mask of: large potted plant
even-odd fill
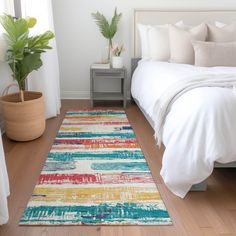
[[[32,71],[37,70],[42,66],[41,54],[45,52],[47,49],[51,49],[49,42],[55,35],[50,31],[38,35],[30,36],[30,28],[34,27],[37,21],[35,18],[30,17],[17,19],[9,15],[2,15],[0,18],[0,22],[5,30],[4,36],[6,39],[8,46],[6,54],[6,61],[9,65],[12,72],[12,78],[16,81],[19,88],[19,93],[15,93],[3,96],[1,102],[5,124],[6,134],[9,138],[18,141],[27,141],[35,139],[41,136],[45,129],[45,125],[44,102],[42,92],[25,91],[25,82],[28,76]]]

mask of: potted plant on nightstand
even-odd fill
[[[109,41],[108,53],[108,57],[107,59],[109,63],[110,61],[110,51],[113,45],[112,42],[112,40],[115,35],[117,31],[117,27],[119,22],[122,15],[122,13],[117,14],[117,8],[115,8],[114,14],[110,23],[108,21],[105,17],[104,15],[99,12],[95,13],[92,13],[92,16],[95,20],[96,24],[97,24],[102,35]]]
[[[124,50],[123,44],[122,46],[118,47],[120,46],[116,46],[112,47],[112,67],[115,68],[123,68],[123,57],[122,59],[121,54]]]
[[[41,54],[45,52],[47,49],[51,49],[49,42],[55,35],[50,31],[34,36],[30,36],[29,33],[30,28],[34,27],[37,21],[36,19],[32,17],[15,19],[15,18],[9,15],[2,15],[0,18],[0,22],[5,30],[4,35],[8,44],[8,48],[6,54],[6,61],[9,65],[12,72],[12,77],[16,81],[19,88],[19,93],[17,93],[6,95],[1,98],[1,102],[5,124],[6,134],[9,138],[18,141],[29,141],[37,138],[41,136],[45,129],[45,122],[44,105],[43,94],[39,92],[25,91],[25,82],[28,76],[32,71],[37,70],[42,66]]]

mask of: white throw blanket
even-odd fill
[[[216,87],[233,89],[234,93],[236,89],[236,74],[208,74],[203,77],[202,75],[189,78],[181,80],[177,82],[166,90],[160,98],[155,104],[153,114],[157,115],[155,121],[154,119],[155,125],[155,137],[157,141],[158,146],[160,147],[162,140],[163,130],[167,115],[170,111],[172,106],[177,99],[187,92],[194,89],[202,87]]]

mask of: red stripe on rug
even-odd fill
[[[63,122],[62,125],[130,125],[129,122],[69,122],[71,123],[67,122]]]
[[[37,184],[54,184],[58,185],[65,184],[116,184],[138,183],[153,183],[153,180],[151,174],[119,174],[101,174],[97,173],[99,174],[41,174],[40,176]]]

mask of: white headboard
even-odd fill
[[[147,9],[135,9],[134,12],[133,40],[133,57],[138,59],[141,55],[140,44],[139,36],[137,31],[137,27],[136,27],[138,23],[145,24],[153,25],[166,24],[175,23],[178,21],[183,20],[185,24],[195,25],[204,22],[210,23],[215,21],[219,21],[225,23],[230,23],[236,20],[236,10],[179,10],[169,10]]]

